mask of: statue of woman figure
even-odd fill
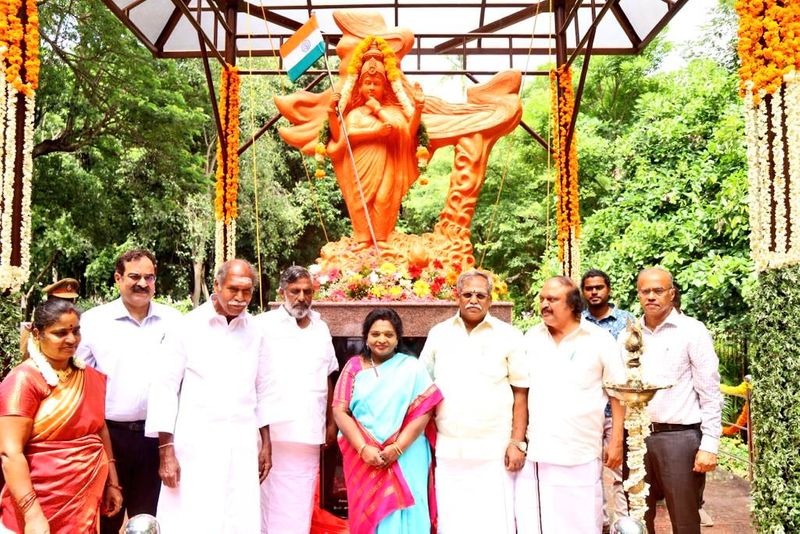
[[[402,200],[419,174],[416,155],[417,137],[424,101],[421,87],[415,83],[412,103],[406,94],[400,79],[393,83],[389,82],[387,70],[396,69],[395,61],[387,63],[376,38],[361,58],[361,67],[357,80],[348,79],[342,87],[342,92],[333,94],[328,111],[330,130],[330,138],[327,147],[353,226],[353,237],[358,243],[358,249],[364,249],[373,245],[368,225],[371,221],[377,246],[381,249],[390,248],[388,241],[396,223]],[[344,129],[340,124],[337,109],[341,100]],[[345,131],[350,143],[354,162],[350,158],[345,138]],[[363,198],[360,193],[357,178],[360,182]],[[357,62],[359,58],[355,56],[352,61]]]

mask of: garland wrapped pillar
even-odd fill
[[[753,498],[754,516],[759,532],[800,532],[800,460],[797,453],[800,443],[800,358],[797,341],[800,306],[800,142],[800,0],[737,0],[736,9],[739,16],[739,45],[741,92],[744,100],[749,186],[751,237],[751,253],[760,279],[752,301],[755,349],[752,365],[754,379],[752,413],[757,458],[754,467]]]
[[[0,292],[19,290],[29,277],[30,257],[31,217],[30,213],[35,96],[39,75],[39,21],[36,0],[1,0],[0,5],[0,118]]]
[[[236,66],[227,65],[222,70],[220,91],[219,110],[221,126],[224,133],[225,147],[220,139],[217,144],[215,211],[216,226],[215,231],[215,272],[224,261],[235,258],[236,219],[238,215],[238,207],[237,203],[239,166],[238,156],[239,136],[240,75]]]
[[[562,268],[562,274],[577,280],[580,276],[580,252],[579,245],[580,223],[577,148],[577,137],[573,134],[569,147],[566,146],[575,103],[571,71],[569,65],[563,64],[550,72],[553,126],[553,147],[556,176],[555,182],[558,255]]]

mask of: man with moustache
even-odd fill
[[[318,313],[311,309],[314,289],[310,272],[301,266],[291,266],[280,275],[279,292],[283,300],[283,305],[256,318],[265,340],[266,357],[269,363],[268,384],[268,404],[270,408],[270,434],[272,449],[272,466],[269,477],[261,484],[261,533],[306,534],[310,531],[315,486],[319,469],[320,446],[335,443],[337,428],[331,413],[331,396],[335,386],[329,376],[339,369],[329,329]]]
[[[185,316],[166,336],[164,362],[157,370],[150,391],[146,433],[159,439],[160,464],[159,473],[163,483],[158,504],[157,516],[163,534],[202,533],[226,534],[258,532],[260,527],[259,485],[266,477],[270,468],[270,441],[266,406],[267,368],[260,329],[247,311],[257,278],[253,267],[245,260],[226,261],[216,273],[212,298]],[[262,445],[259,450],[256,438],[257,430],[261,433]]]
[[[706,473],[715,469],[721,429],[721,401],[718,361],[709,332],[701,322],[677,311],[674,306],[675,294],[671,272],[661,268],[649,268],[640,272],[637,281],[637,291],[644,314],[641,320],[644,350],[642,358],[643,381],[657,384],[672,384],[671,388],[658,391],[647,407],[651,420],[651,435],[646,439],[647,453],[645,457],[646,481],[650,484],[645,519],[649,533],[654,533],[655,506],[660,497],[665,499],[674,531],[683,534],[697,534],[701,531],[699,510]]]
[[[602,465],[613,469],[621,466],[624,410],[618,399],[611,398],[612,422],[612,436],[608,446],[603,450],[604,409],[609,399],[603,387],[604,381],[617,382],[624,380],[622,361],[615,340],[607,331],[581,318],[582,302],[580,290],[570,278],[561,276],[547,280],[540,291],[540,307],[542,322],[525,333],[525,345],[530,369],[529,416],[527,435],[530,448],[525,466],[516,479],[517,532],[521,534],[558,533],[600,533],[602,529]]]
[[[618,308],[610,302],[611,284],[609,276],[603,271],[596,269],[590,269],[583,276],[581,282],[581,289],[588,307],[581,312],[584,319],[605,329],[616,339],[628,324],[635,321],[635,317],[627,311]],[[610,470],[613,482],[612,491],[615,513],[617,517],[628,515],[627,500],[622,485],[622,466]],[[608,447],[611,438],[612,430],[611,407],[609,402],[605,409],[605,422],[603,438],[604,447]],[[612,518],[608,511],[604,491],[603,496],[603,532],[609,532]]]
[[[133,249],[125,252],[117,259],[114,276],[120,297],[114,301],[88,310],[81,317],[82,340],[76,356],[107,375],[106,406],[106,418],[123,497],[123,506],[119,513],[110,517],[101,516],[101,534],[118,534],[126,514],[130,517],[140,514],[155,515],[161,483],[158,473],[159,460],[157,439],[145,437],[144,429],[148,406],[147,398],[151,377],[161,363],[160,353],[161,343],[169,326],[181,318],[181,314],[171,307],[154,302],[156,274],[156,260],[152,252],[144,249]]]
[[[496,534],[514,534],[516,530],[514,518],[514,490],[513,473],[522,468],[525,460],[526,443],[528,375],[524,354],[521,348],[522,336],[518,330],[488,313],[492,298],[492,279],[479,269],[461,273],[457,281],[459,312],[453,317],[434,326],[430,331],[420,359],[425,364],[444,397],[436,412],[437,439],[436,446],[436,496],[438,508],[439,533],[446,534],[470,532],[484,532]]]

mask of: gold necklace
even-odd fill
[[[54,369],[55,372],[60,382],[64,382],[69,378],[73,371],[72,367],[68,365],[68,367],[62,370],[60,370]]]

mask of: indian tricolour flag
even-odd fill
[[[288,71],[289,78],[293,81],[297,79],[317,61],[325,52],[325,44],[317,23],[316,16],[312,14],[311,18],[292,35],[280,48],[280,54]]]

